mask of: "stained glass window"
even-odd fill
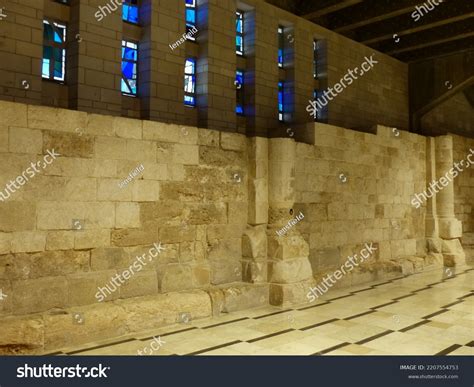
[[[243,55],[244,51],[244,16],[243,12],[237,11],[236,14],[236,53],[239,55]]]
[[[284,59],[284,29],[283,27],[279,27],[278,30],[278,65],[281,69],[283,67]]]
[[[196,61],[192,58],[187,58],[185,64],[184,87],[184,102],[186,106],[192,107],[196,105],[195,88],[196,90]]]
[[[185,14],[186,22],[186,31],[188,35],[188,39],[193,41],[197,38],[195,38],[195,33],[191,33],[192,30],[196,31],[196,0],[185,0],[186,2],[186,16]]]
[[[138,55],[138,45],[132,42],[123,40],[122,43],[122,73],[121,90],[123,94],[128,95],[135,96],[137,93],[137,77]]]
[[[279,82],[278,85],[278,107],[279,117],[279,121],[283,121],[284,119],[284,82]]]
[[[42,72],[42,77],[46,79],[54,80],[62,82],[65,80],[66,44],[66,25],[45,20],[43,22],[43,49]]]
[[[244,72],[240,70],[236,70],[236,78],[235,82],[236,88],[236,113],[240,115],[244,115],[244,93],[243,89],[244,85]]]
[[[138,8],[138,0],[123,0],[123,4],[122,8],[123,10],[122,19],[127,22],[135,24],[138,24],[138,18],[139,20],[138,13],[139,9]]]

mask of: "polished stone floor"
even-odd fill
[[[330,291],[322,298],[311,304],[300,305],[285,309],[274,307],[265,307],[228,314],[213,318],[191,321],[115,340],[93,343],[80,347],[64,349],[57,355],[136,355],[148,348],[147,352],[158,356],[169,355],[474,355],[474,269],[466,265],[455,272],[451,269],[438,269],[379,283],[368,284],[354,288]]]

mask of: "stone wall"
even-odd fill
[[[378,249],[374,257],[338,283],[339,287],[411,273],[443,261],[441,241],[429,241],[424,219],[429,203],[417,209],[410,204],[414,193],[424,191],[432,155],[429,146],[433,139],[378,126],[374,135],[321,124],[313,125],[315,145],[307,145],[288,138],[262,138],[175,125],[9,102],[0,102],[0,288],[7,296],[0,304],[0,353],[40,353],[110,337],[122,336],[180,321],[183,313],[194,319],[267,304],[284,305],[306,302],[308,289],[326,273],[341,265],[349,254],[359,253],[365,243],[373,243]],[[165,249],[138,270],[135,265],[139,257],[146,257],[157,242]],[[124,279],[101,299],[96,294],[120,274]],[[43,166],[35,164],[52,151],[61,155]],[[454,257],[458,235],[452,234],[447,251]],[[470,188],[463,191],[462,211],[469,209]],[[451,137],[442,137],[436,152],[451,144]],[[464,149],[468,143],[455,137],[456,149]],[[453,204],[450,196],[445,194],[443,210]],[[453,215],[442,228],[457,226]],[[123,273],[132,266],[136,269],[127,279]],[[470,231],[471,221],[461,214],[463,220]],[[472,183],[459,180],[460,188]]]
[[[322,124],[315,124],[315,145],[297,144],[296,188],[297,196],[295,210],[304,214],[305,218],[299,227],[310,247],[310,260],[315,277],[321,277],[326,273],[344,264],[348,257],[361,251],[365,243],[372,243],[379,249],[364,265],[340,281],[336,286],[346,286],[360,282],[382,278],[387,274],[399,275],[419,270],[432,260],[426,260],[424,206],[417,209],[411,204],[413,194],[424,191],[426,183],[426,137],[404,132],[394,132],[392,128],[377,126],[377,135],[357,132]]]
[[[460,174],[455,181],[454,187],[455,205],[455,213],[457,218],[463,222],[463,246],[467,249],[468,257],[474,258],[474,165]],[[474,147],[474,139],[453,135],[454,154],[453,156],[455,161],[459,162],[466,159],[466,158]],[[470,158],[474,160],[474,155]]]

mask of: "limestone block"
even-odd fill
[[[35,129],[43,129],[50,130],[54,127],[56,131],[75,133],[77,128],[87,128],[87,118],[88,114],[84,112],[48,107],[32,105],[28,105],[28,127]]]
[[[36,252],[45,250],[46,240],[46,233],[42,232],[34,231],[24,231],[22,232],[16,232],[12,233],[12,237],[11,248],[13,253],[24,252]]]
[[[156,145],[156,153],[157,157],[156,162],[165,164],[171,162],[173,155],[173,149],[174,145],[170,143],[162,142],[157,142]]]
[[[437,253],[428,253],[428,254],[425,258],[425,266],[442,266],[444,262],[443,258],[443,254]]]
[[[242,279],[244,282],[255,283],[263,283],[268,282],[267,278],[269,277],[267,272],[268,266],[266,259],[264,260],[250,260],[252,261],[246,260],[242,261]]]
[[[459,239],[453,239],[449,240],[442,240],[442,253],[444,257],[445,265],[451,267],[457,265],[461,265],[466,263],[466,256],[460,241]]]
[[[266,225],[261,225],[259,226],[250,226],[246,229],[242,238],[242,253],[243,257],[252,259],[263,258],[267,258],[267,244]]]
[[[427,248],[429,252],[436,253],[441,253],[442,251],[442,240],[437,238],[427,238],[426,240],[427,244]]]
[[[114,203],[100,202],[76,202],[72,203],[64,202],[38,202],[37,221],[38,223],[37,228],[41,230],[69,230],[73,229],[73,220],[84,220],[84,229],[107,229],[114,228],[115,224],[115,207]]]
[[[155,141],[170,142],[175,143],[179,142],[180,130],[178,126],[174,125],[165,124],[160,122],[145,120],[147,121],[143,121],[143,139],[151,140]]]
[[[0,110],[3,112],[0,116],[0,126],[18,126],[27,127],[27,109],[28,105],[23,104],[4,101],[1,101],[0,106]]]
[[[156,296],[149,296],[138,299],[123,300],[116,302],[125,309],[127,331],[136,332],[145,330],[154,329],[158,326],[175,323],[179,315],[184,312],[190,313],[192,320],[211,316],[211,299],[207,293],[201,290],[185,291],[187,292],[174,293],[174,292]]]
[[[230,239],[226,239],[216,240],[218,239],[210,240],[208,243],[209,248],[208,255],[209,260],[240,260],[242,257],[242,253],[241,238],[232,238]]]
[[[17,202],[12,201],[8,202],[0,202],[0,231],[10,232],[11,231],[21,231],[32,230],[35,228],[36,218],[36,205],[33,203]]]
[[[245,225],[235,224],[217,224],[215,225],[209,225],[207,228],[207,236],[208,240],[223,239],[231,239],[240,238],[245,228]]]
[[[192,289],[193,285],[192,269],[190,265],[171,264],[163,267],[159,267],[157,271],[158,275],[160,292],[165,293],[175,291],[180,291],[185,290]]]
[[[176,243],[188,241],[194,241],[196,236],[196,227],[192,226],[188,226],[187,228],[179,227],[161,227],[159,230],[159,241],[163,243]]]
[[[44,277],[44,278],[25,280],[16,280],[12,282],[12,287],[13,307],[16,314],[27,314],[44,311],[56,307],[64,307],[67,303],[67,280],[63,277]]]
[[[210,286],[210,268],[206,265],[200,265],[192,267],[192,280],[193,288],[206,288]]]
[[[126,141],[126,158],[129,160],[133,160],[139,162],[145,161],[154,162],[156,161],[156,147],[154,142],[148,141],[131,139]]]
[[[15,279],[59,276],[76,272],[84,272],[89,270],[89,252],[85,251],[52,251],[29,254],[24,253],[20,254],[14,254],[0,256],[0,277]]]
[[[199,129],[195,127],[185,126],[180,126],[179,129],[179,143],[183,144],[194,145],[198,145],[198,133]]]
[[[10,127],[8,139],[9,139],[9,151],[13,153],[41,154],[43,149],[43,137],[42,132],[38,130],[34,130],[18,127]],[[62,154],[59,150],[53,147],[47,148],[51,150],[54,148],[56,152]]]
[[[245,136],[240,134],[227,132],[220,132],[220,142],[222,149],[226,150],[241,151],[245,151],[247,147],[247,141]]]
[[[140,207],[138,203],[116,203],[116,228],[137,228],[141,226],[140,219]]]
[[[227,208],[226,204],[221,202],[215,203],[203,203],[191,204],[187,207],[190,209],[190,213],[188,219],[186,223],[199,225],[212,224],[222,224],[227,223]]]
[[[250,285],[240,284],[233,286],[227,287],[223,289],[224,299],[224,305],[223,312],[228,313],[252,308],[269,304],[268,303],[269,297],[269,284]]]
[[[462,238],[462,222],[454,218],[450,219],[445,219],[441,218],[439,221],[439,234],[440,238],[447,239]]]
[[[194,260],[195,254],[195,242],[184,242],[179,244],[179,261],[181,264],[184,263],[188,263]]]
[[[44,143],[42,147],[43,153],[46,154],[47,150],[53,150],[53,149],[63,157],[91,158],[94,152],[94,137],[87,135],[82,135],[80,136],[76,133],[65,133],[49,131],[44,131]]]
[[[0,254],[7,254],[11,252],[12,233],[6,233],[0,232]]]
[[[307,280],[313,277],[311,265],[307,257],[301,257],[303,258],[298,258],[282,260],[278,261],[269,261],[269,282],[274,283],[292,283]]]
[[[124,247],[126,246],[149,245],[157,242],[157,227],[149,226],[137,229],[129,229],[111,230],[111,239],[110,243],[114,246],[120,246]],[[164,243],[168,243],[170,240],[165,240],[160,238],[159,240]]]
[[[76,306],[87,305],[97,303],[99,299],[95,297],[98,292],[98,288],[105,288],[106,285],[111,286],[110,281],[116,274],[116,270],[109,270],[111,271],[106,271],[91,273],[72,274],[67,276],[68,292],[68,297],[67,306]],[[107,301],[111,301],[120,297],[120,287],[116,292],[111,294],[105,292]]]
[[[113,117],[113,126],[115,133],[117,137],[138,139],[142,139],[142,130],[143,122],[142,120],[132,119],[121,117]]]
[[[0,355],[20,355],[40,353],[43,349],[44,342],[43,341],[43,322],[41,318],[33,318],[29,316],[27,317],[9,317],[0,319],[0,330],[2,333],[0,336]]]
[[[201,145],[215,147],[219,146],[219,134],[220,132],[212,130],[204,129],[200,128],[198,134],[198,144]]]
[[[228,215],[229,223],[232,224],[246,225],[248,217],[248,206],[247,202],[228,202]]]
[[[129,186],[137,182],[130,182],[129,185],[121,188],[119,185],[123,181],[120,179],[101,179],[98,181],[97,194],[97,199],[100,201],[132,201],[132,191]]]
[[[314,280],[307,280],[305,281],[296,283],[288,284],[277,284],[271,283],[269,287],[269,295],[270,305],[280,306],[285,307],[294,304],[304,303],[308,301],[306,296],[309,290],[314,284]]]
[[[0,125],[0,152],[8,152],[8,128],[9,127]]]
[[[414,274],[415,270],[415,269],[413,264],[414,263],[406,259],[404,259],[400,261],[401,269],[402,267],[402,274],[405,275],[409,275]]]
[[[120,298],[127,298],[144,296],[158,294],[158,279],[155,271],[141,271],[133,274],[125,283],[121,285],[120,290]]]
[[[65,310],[53,311],[44,315],[44,345],[46,351],[53,351],[60,348],[73,346],[119,336],[129,333],[125,323],[126,319],[126,313],[123,308],[113,303],[107,302],[108,303],[93,304],[86,306],[77,306],[73,308]],[[75,324],[74,313],[81,313],[84,320],[83,324]]]
[[[171,161],[176,164],[191,165],[199,165],[199,146],[195,145],[176,144],[173,146],[173,150],[172,154],[173,156]]]
[[[224,293],[222,289],[218,288],[210,288],[206,290],[211,300],[212,306],[212,316],[219,316],[223,312],[225,299],[224,298]]]
[[[87,119],[87,125],[84,132],[90,135],[105,136],[115,136],[114,124],[114,120],[116,117],[99,114],[88,114]]]
[[[415,272],[419,272],[423,271],[424,267],[424,259],[420,257],[408,257],[407,259],[411,262],[413,263],[414,269]]]
[[[209,165],[219,167],[229,167],[244,168],[246,165],[246,160],[242,156],[241,152],[232,151],[217,149],[213,147],[205,146],[199,146],[199,161],[200,165]]]
[[[242,270],[241,261],[237,260],[221,259],[219,260],[214,260],[210,261],[211,278],[210,280],[211,284],[216,285],[230,283],[241,280],[242,276]]]
[[[127,149],[127,143],[125,139],[110,137],[99,136],[95,138],[94,154],[96,158],[103,159],[121,159],[125,158],[126,153]]]
[[[111,242],[111,237],[110,230],[105,229],[103,230],[88,230],[78,231],[75,233],[74,246],[75,249],[84,249],[95,248],[99,247],[110,246]]]
[[[91,270],[95,271],[117,269],[127,268],[130,264],[130,254],[124,248],[116,247],[103,247],[91,250]]]
[[[163,181],[168,180],[168,168],[167,164],[162,163],[164,164],[149,163],[147,162],[143,164],[145,168],[143,172],[143,178],[146,179],[156,180]]]
[[[268,230],[268,257],[272,259],[286,259],[298,257],[309,257],[309,247],[307,243],[302,236],[294,234],[287,234],[282,237],[273,234],[271,230]]]

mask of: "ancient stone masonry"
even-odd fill
[[[375,254],[335,285],[340,287],[412,273],[442,264],[456,265],[463,262],[463,252],[459,239],[472,246],[472,193],[474,188],[472,170],[459,178],[453,186],[417,210],[410,202],[414,193],[422,191],[432,176],[441,176],[456,157],[472,144],[461,138],[448,136],[434,139],[403,132],[396,136],[391,128],[378,126],[372,135],[319,123],[308,127],[315,139],[312,144],[300,143],[291,138],[263,138],[196,128],[134,119],[0,101],[0,188],[18,177],[26,167],[53,148],[61,156],[7,200],[0,202],[0,288],[7,297],[0,301],[0,353],[47,353],[62,348],[179,322],[183,314],[195,319],[267,304],[281,306],[305,302],[308,289],[369,242],[378,248]],[[95,297],[97,291],[158,243],[165,248],[160,254],[99,303]],[[305,216],[280,237],[276,232],[301,212]],[[140,164],[144,169],[125,186],[118,186]],[[463,235],[460,220],[468,233]]]

